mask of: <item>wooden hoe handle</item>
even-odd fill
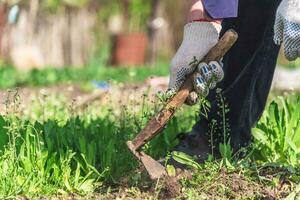
[[[193,79],[195,72],[193,74],[189,75],[179,91],[171,98],[168,102],[160,111],[156,116],[151,119],[140,133],[136,137],[132,142],[134,149],[132,150],[137,150],[154,137],[162,130],[174,114],[177,109],[183,105],[187,98],[190,92],[193,91]],[[207,63],[215,60],[219,60],[226,54],[236,41],[238,37],[237,33],[233,30],[228,30],[219,41],[209,52],[202,61]]]

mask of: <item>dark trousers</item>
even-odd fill
[[[247,146],[251,141],[251,129],[259,119],[263,112],[270,89],[279,50],[279,47],[274,44],[273,39],[273,27],[275,18],[276,10],[281,0],[240,0],[239,5],[239,11],[238,18],[226,19],[223,22],[223,32],[231,28],[235,30],[239,34],[239,38],[237,42],[230,51],[223,59],[224,66],[225,78],[217,87],[222,89],[225,100],[229,110],[226,116],[228,126],[227,131],[234,149],[237,149],[242,146]],[[208,98],[211,103],[211,108],[209,114],[208,119],[201,119],[194,127],[194,132],[202,134],[205,133],[210,134],[209,130],[213,119],[217,120],[220,127],[213,132],[217,134],[216,142],[222,142],[223,134],[222,121],[224,120],[217,114],[221,112],[217,102],[215,91],[212,91]]]

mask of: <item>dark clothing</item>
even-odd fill
[[[264,109],[271,85],[272,80],[279,50],[279,46],[276,46],[273,41],[273,27],[275,19],[276,10],[281,0],[241,0],[239,3],[238,18],[226,19],[223,20],[223,32],[231,28],[237,31],[239,38],[237,42],[230,51],[223,59],[225,76],[224,80],[216,88],[222,88],[229,110],[226,117],[229,121],[229,133],[233,147],[237,149],[241,146],[245,146],[251,142],[251,129],[259,119]],[[212,119],[216,119],[218,124],[222,124],[222,118],[217,114],[219,109],[217,104],[215,91],[212,91],[208,98],[211,103],[211,108],[208,119],[202,119],[193,128],[193,133],[201,134],[209,132],[209,125]],[[223,131],[221,127],[216,133],[223,135]],[[218,135],[217,139],[224,138]]]

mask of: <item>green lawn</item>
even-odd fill
[[[33,70],[29,72],[18,72],[15,68],[11,67],[0,67],[0,88],[4,89],[13,87],[30,86],[45,86],[64,83],[86,84],[93,80],[100,81],[127,82],[135,82],[144,81],[147,77],[154,76],[167,76],[169,71],[168,63],[163,63],[152,66],[128,67],[110,67],[101,65],[97,65],[89,66],[81,68],[70,67],[60,68],[51,68],[51,67],[39,70]]]
[[[119,67],[107,66],[102,64],[96,65],[88,65],[85,67],[80,68],[72,67],[57,68],[49,67],[42,69],[37,70],[33,70],[29,72],[18,72],[15,68],[11,67],[3,67],[6,65],[0,64],[0,89],[5,89],[14,87],[31,86],[47,86],[59,84],[70,83],[75,84],[86,85],[90,84],[92,80],[101,81],[107,81],[127,83],[134,82],[140,82],[151,76],[165,76],[169,75],[169,66],[168,62],[164,61],[156,64],[153,66],[147,66],[147,65],[135,67]],[[300,67],[300,60],[298,59],[293,62],[287,62],[282,55],[278,58],[278,63],[282,66],[293,69]]]

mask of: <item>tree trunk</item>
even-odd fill
[[[2,37],[3,33],[6,23],[6,16],[7,8],[6,4],[2,4],[1,6],[0,4],[0,56],[2,56],[2,50],[1,52],[2,48],[1,48],[2,46]]]
[[[156,62],[157,58],[157,44],[158,28],[154,26],[153,22],[158,16],[158,14],[160,6],[161,5],[159,0],[152,0],[152,10],[150,18],[150,23],[148,31],[149,43],[149,62],[150,64],[154,64]]]
[[[122,3],[123,3],[124,11],[124,19],[125,23],[124,23],[127,27],[129,20],[129,5],[130,1],[129,3],[130,0],[123,0]]]
[[[28,30],[28,36],[29,40],[28,43],[32,43],[32,42],[34,38],[36,27],[35,27],[39,9],[39,0],[32,0],[30,1],[29,18],[29,26],[27,30]]]

